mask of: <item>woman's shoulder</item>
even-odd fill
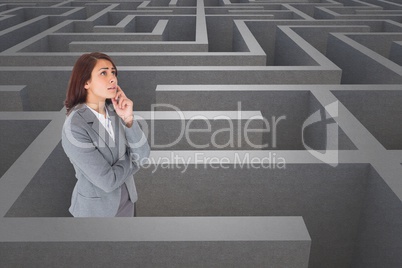
[[[89,111],[88,107],[83,103],[81,104],[79,104],[72,108],[72,109],[68,114],[66,117],[63,127],[67,127],[67,126],[71,127],[72,126],[76,126],[82,124],[86,122],[85,117],[88,117],[88,115],[86,115],[86,111]]]

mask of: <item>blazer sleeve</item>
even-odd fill
[[[131,159],[136,166],[140,166],[148,162],[148,158],[150,154],[150,147],[148,143],[147,139],[136,120],[133,120],[133,125],[129,128],[125,126],[126,141],[127,139]]]
[[[121,186],[129,176],[135,173],[140,168],[136,164],[132,162],[128,151],[119,159],[114,164],[110,164],[103,156],[90,138],[85,129],[73,124],[64,124],[62,132],[62,145],[65,152],[74,166],[93,184],[106,192],[111,192]]]

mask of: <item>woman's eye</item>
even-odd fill
[[[116,71],[112,71],[112,73],[115,77],[116,74]]]
[[[100,75],[106,75],[106,72],[104,71],[100,73],[102,74]]]

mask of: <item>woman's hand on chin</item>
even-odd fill
[[[117,92],[115,97],[111,99],[112,103],[117,114],[124,122],[124,123],[127,127],[131,127],[133,123],[134,116],[133,115],[133,102],[129,99],[127,97],[120,87],[118,85],[117,87]]]

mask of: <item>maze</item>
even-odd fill
[[[402,2],[398,0],[240,0],[60,1],[0,1],[0,267],[94,267],[299,267],[402,267]],[[101,50],[111,56],[118,67],[119,84],[134,103],[135,115],[146,133],[152,148],[150,160],[135,177],[139,196],[136,218],[72,218],[68,211],[72,189],[76,181],[74,171],[61,146],[61,128],[65,119],[64,98],[73,64],[82,53]]]

